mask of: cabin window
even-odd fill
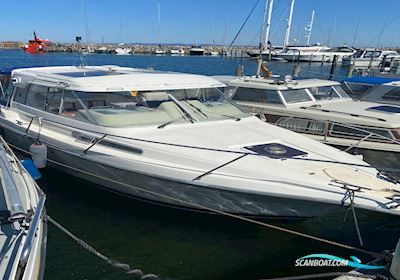
[[[45,110],[46,111],[51,113],[58,114],[60,110],[60,106],[62,95],[62,93],[63,89],[58,88],[54,88],[50,87],[49,89],[48,87],[48,92],[46,97]]]
[[[344,84],[343,86],[345,91],[349,94],[358,94],[365,93],[371,90],[374,86],[375,85],[366,84],[350,83],[344,82]]]
[[[354,55],[356,58],[360,58],[364,53],[364,51],[363,50],[358,50]]]
[[[179,123],[193,121],[197,121],[220,120],[230,118],[245,117],[249,115],[244,112],[237,106],[225,98],[221,91],[215,88],[200,88],[198,89],[170,90],[160,91],[138,91],[104,92],[73,92],[65,91],[60,112],[62,116],[70,117],[76,120],[92,123],[105,126],[117,127],[139,125],[161,125],[167,123]]]
[[[329,100],[337,98],[341,98],[332,86],[326,86],[324,87],[317,87],[309,88],[309,90],[316,100]]]
[[[28,86],[23,87],[18,86],[15,90],[14,101],[20,103],[24,104],[25,102],[28,90]]]
[[[25,103],[27,106],[31,106],[31,107],[43,110],[45,109],[46,100],[48,89],[47,87],[35,84],[31,84],[29,87],[28,92]]]
[[[305,102],[312,101],[312,99],[306,91],[305,89],[295,89],[291,90],[282,90],[281,92],[283,96],[283,97],[288,104],[293,103]]]
[[[394,100],[399,101],[400,99],[400,88],[394,88],[382,96],[382,99],[387,100]]]
[[[279,126],[296,132],[303,133],[322,135],[323,135],[326,129],[327,125],[325,122],[320,121],[289,117],[286,117],[279,119],[276,124]]]
[[[235,95],[233,96],[233,100],[240,101],[261,102],[276,104],[282,104],[280,97],[278,92],[274,90],[261,89],[247,88],[238,88]]]
[[[363,56],[366,58],[377,58],[381,55],[381,51],[366,51],[365,55]]]
[[[392,134],[388,130],[372,128],[360,127],[355,126],[351,127],[343,126],[338,124],[334,124],[331,129],[330,131],[330,135],[340,137],[359,139],[361,139],[367,136],[371,133],[378,134],[376,135],[372,135],[366,140],[384,141],[382,142],[389,141],[389,140],[384,138],[394,139],[393,138]],[[385,137],[386,138],[379,137],[378,135]]]

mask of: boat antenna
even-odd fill
[[[259,77],[260,75],[261,70],[263,61],[262,60],[262,51],[266,49],[268,49],[269,37],[271,21],[273,4],[273,0],[266,0],[265,5],[263,18],[262,25],[262,29],[260,37],[260,52],[258,61],[258,65],[256,75],[256,77]]]

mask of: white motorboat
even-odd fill
[[[129,55],[133,54],[133,50],[129,48],[123,47],[119,47],[115,49],[115,54],[118,55]]]
[[[400,152],[400,107],[394,106],[384,106],[378,103],[358,101],[351,99],[336,81],[314,79],[292,80],[281,80],[277,79],[245,77],[222,76],[217,78],[228,85],[226,95],[252,113],[260,114],[262,118],[268,122],[306,135],[327,144],[348,147],[355,145],[360,148],[383,151]]]
[[[184,49],[171,49],[170,52],[171,55],[184,55],[185,53]]]
[[[362,95],[363,96],[359,99],[363,101],[376,102],[386,104],[395,105],[400,106],[400,81],[391,81],[393,82],[386,83],[379,85],[372,89],[368,92]]]
[[[366,68],[370,66],[375,67],[381,66],[384,60],[388,63],[392,60],[396,60],[396,61],[400,60],[400,55],[396,51],[388,50],[368,49],[363,49],[359,50],[352,56],[343,58],[342,63],[343,66],[348,66],[353,65],[357,68]]]
[[[107,47],[103,46],[95,50],[95,53],[102,54],[109,54],[110,52]]]
[[[166,51],[161,49],[155,49],[153,52],[153,54],[158,55],[165,55],[166,53]]]
[[[199,46],[192,46],[189,53],[191,54],[189,55],[204,55],[205,51],[205,49],[203,47]]]
[[[308,62],[320,62],[324,61],[325,62],[330,61],[333,57],[332,53],[328,52],[331,50],[336,50],[325,46],[316,45],[314,46],[289,46],[281,52],[275,54],[275,57],[286,60],[291,62],[295,61]]]
[[[299,51],[297,55],[295,57],[296,62],[297,60],[305,62],[329,62],[333,61],[333,60],[336,55],[337,59],[337,62],[341,62],[344,57],[348,57],[352,56],[355,52],[355,49],[348,47],[334,47],[336,48],[331,48],[326,50],[322,49],[318,51]],[[290,60],[294,59],[290,56]]]
[[[205,54],[209,56],[217,56],[220,54],[216,51],[207,51]]]
[[[45,265],[47,230],[47,225],[44,210],[45,196],[25,169],[1,137],[0,138],[0,203],[1,207],[0,216],[1,229],[0,240],[0,245],[2,249],[2,255],[0,265],[0,275],[2,279],[43,279]]]
[[[246,113],[225,98],[219,89],[226,86],[215,79],[205,76],[109,66],[72,67],[62,66],[20,69],[12,70],[12,89],[8,90],[8,101],[5,106],[1,106],[0,124],[6,140],[25,150],[38,139],[47,146],[49,159],[54,167],[110,190],[153,202],[179,207],[211,211],[215,210],[249,216],[300,218],[321,216],[349,205],[348,193],[354,194],[354,207],[388,214],[399,215],[398,186],[359,158],[285,129],[264,122]]]
[[[346,78],[341,81],[341,85],[344,90],[353,98],[358,99],[362,96],[368,93],[378,87],[384,84],[388,84],[396,81],[400,81],[400,78],[385,77],[386,76],[357,76]]]

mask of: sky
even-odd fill
[[[36,30],[40,38],[49,39],[54,42],[73,42],[76,36],[82,36],[84,42],[97,43],[105,42],[110,43],[158,43],[217,44],[230,44],[257,0],[203,0],[199,1],[187,0],[20,0],[8,1],[2,0],[2,9],[0,36],[0,41],[28,41],[32,36],[32,31]],[[355,37],[355,46],[400,46],[400,0],[296,0],[295,4],[291,37],[291,44],[296,38],[300,44],[305,43],[304,28],[310,20],[312,10],[316,10],[316,15],[311,42],[325,44],[330,41],[332,45],[352,45]],[[258,5],[237,39],[236,45],[258,45],[265,0],[258,0]],[[282,45],[289,8],[290,0],[274,0],[270,40],[273,45]],[[158,14],[158,1],[160,9]]]

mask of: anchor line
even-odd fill
[[[50,159],[46,159],[50,162],[63,167],[100,179],[126,187],[135,189],[143,192],[174,201],[196,208],[202,209],[207,211],[213,213],[243,221],[260,226],[274,230],[297,236],[327,244],[345,249],[356,251],[365,254],[380,258],[383,256],[382,254],[364,249],[330,240],[308,234],[285,228],[249,218],[235,214],[212,208],[187,201],[174,197],[162,194],[149,190],[138,187],[122,182],[109,178],[86,171],[64,164]],[[7,143],[12,147],[27,154],[31,155],[32,153],[16,146],[10,143]]]
[[[47,215],[48,221],[52,223],[56,227],[68,236],[75,241],[82,247],[91,253],[108,263],[114,267],[119,268],[123,270],[128,274],[138,276],[141,280],[150,279],[159,279],[157,275],[153,274],[144,274],[142,270],[136,268],[132,268],[127,264],[114,260],[106,256],[95,249],[87,243],[72,233],[63,226],[49,216]]]

